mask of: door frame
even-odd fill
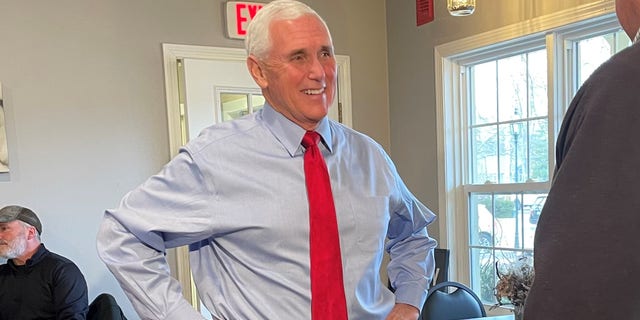
[[[186,109],[180,103],[180,85],[178,62],[184,59],[198,59],[224,61],[245,62],[247,57],[245,49],[233,48],[162,43],[164,69],[170,154],[171,158],[177,155],[179,149],[186,141],[181,122],[182,118],[186,116]],[[188,247],[184,246],[169,250],[167,260],[171,268],[172,275],[180,282],[185,298],[199,311],[200,305],[191,275],[190,268]],[[338,92],[337,96],[341,117],[341,123],[352,127],[351,77],[350,72],[350,57],[345,55],[335,55],[338,73]]]

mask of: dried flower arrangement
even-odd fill
[[[498,277],[498,281],[495,290],[495,296],[497,300],[497,304],[493,308],[506,304],[504,301],[507,300],[509,304],[513,305],[516,315],[522,311],[527,295],[534,279],[534,269],[530,258],[525,257],[521,258],[515,263],[509,266],[506,270],[501,272],[497,262],[496,263],[496,272]]]

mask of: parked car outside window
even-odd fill
[[[529,222],[532,224],[537,224],[542,209],[546,201],[547,196],[546,195],[542,195],[537,197],[531,207],[530,217],[529,218]]]
[[[502,234],[502,228],[499,221],[495,219],[493,214],[482,204],[477,204],[478,215],[478,219],[479,245],[486,247],[492,247],[501,240]]]

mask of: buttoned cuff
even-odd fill
[[[427,291],[421,286],[417,284],[406,284],[401,287],[395,289],[395,293],[396,299],[396,303],[403,303],[411,305],[421,310],[424,303],[427,295]]]

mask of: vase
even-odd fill
[[[513,310],[514,314],[514,319],[517,320],[523,320],[524,316],[524,306],[522,305],[515,305]]]

